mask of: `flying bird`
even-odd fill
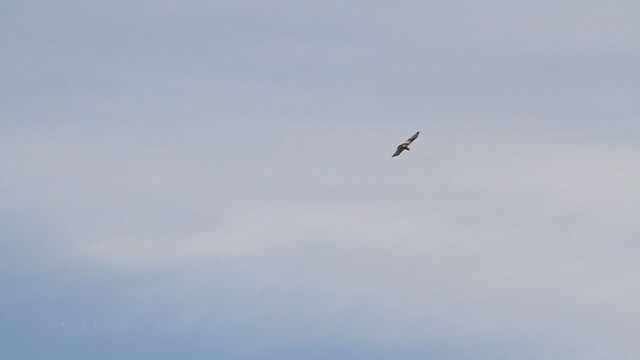
[[[393,157],[397,156],[405,150],[410,150],[409,145],[418,137],[420,132],[418,131],[412,136],[404,142],[398,146],[395,152],[392,156]]]

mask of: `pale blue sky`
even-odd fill
[[[587,359],[637,359],[640,355],[639,223],[640,213],[640,32],[637,1],[308,1],[7,1],[0,3],[0,187],[0,349],[11,359]],[[419,129],[422,133],[410,151],[391,159],[395,146]]]

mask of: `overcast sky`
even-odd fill
[[[640,30],[640,3],[634,0],[338,1],[5,0],[0,3],[0,348],[12,359],[640,359]],[[395,147],[418,130],[422,132],[410,151],[391,159]]]

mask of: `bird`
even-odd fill
[[[395,152],[392,156],[393,157],[399,156],[401,152],[405,150],[410,150],[409,145],[419,136],[420,132],[418,131],[412,136],[404,142],[398,146]]]

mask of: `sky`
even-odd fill
[[[454,1],[204,1],[192,0],[4,1],[0,3],[0,345],[10,359],[595,359],[637,359],[640,355],[640,243],[640,49],[639,2],[630,0]],[[391,159],[396,146],[418,130],[422,132],[410,151]]]

